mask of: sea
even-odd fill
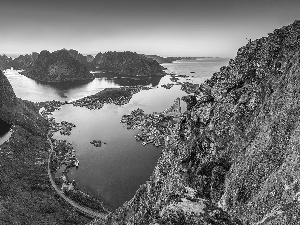
[[[142,85],[152,88],[148,90],[143,90],[135,94],[127,104],[120,106],[106,103],[102,109],[91,110],[81,107],[76,107],[70,104],[63,105],[60,110],[54,112],[53,116],[57,122],[66,121],[74,123],[76,126],[72,131],[70,136],[62,135],[58,132],[54,134],[54,138],[71,142],[73,146],[80,163],[78,169],[73,168],[69,172],[69,180],[75,180],[80,189],[103,200],[109,206],[114,209],[121,206],[133,197],[137,189],[148,180],[161,154],[162,149],[151,144],[144,146],[133,137],[141,131],[137,130],[129,130],[120,123],[121,116],[139,108],[143,109],[146,113],[161,112],[171,106],[176,98],[187,95],[178,84],[167,90],[160,85],[171,83],[171,76],[167,75],[161,78],[133,79],[114,77],[101,77],[85,84],[74,84],[54,85],[42,84],[24,76],[15,70],[6,70],[4,72],[11,84],[17,96],[23,99],[38,102],[55,100],[64,101],[73,101],[96,93],[106,88],[118,88],[124,86]],[[229,58],[200,58],[195,60],[179,60],[172,63],[162,64],[168,74],[184,75],[188,77],[181,77],[179,81],[183,82],[200,83],[208,79],[223,66],[228,64]],[[0,135],[0,145],[9,139],[11,130]],[[103,144],[98,148],[89,143],[94,140],[101,140]],[[58,178],[61,174],[61,169],[55,174]],[[184,111],[186,105],[182,104]]]

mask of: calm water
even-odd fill
[[[133,110],[139,108],[144,109],[146,113],[158,112],[162,111],[172,105],[175,98],[183,96],[187,94],[180,90],[180,85],[175,85],[170,89],[161,88],[162,84],[173,83],[169,80],[170,76],[166,76],[160,79],[135,80],[124,78],[97,78],[93,81],[87,84],[69,86],[53,86],[41,84],[23,76],[17,72],[8,70],[5,74],[11,83],[17,96],[34,102],[50,100],[56,100],[67,101],[81,98],[98,92],[104,88],[126,86],[141,84],[153,87],[153,89],[148,90],[144,90],[134,95],[128,104],[121,106],[107,104],[101,110],[89,110],[85,108],[77,107],[70,105],[64,105],[60,110],[55,112],[54,116],[58,122],[64,120],[77,124],[70,136],[62,136],[57,132],[54,137],[58,139],[64,139],[72,142],[78,158],[80,162],[79,168],[70,170],[70,178],[75,180],[82,189],[92,194],[102,198],[114,208],[121,206],[124,202],[131,199],[138,188],[142,184],[149,178],[158,159],[162,150],[151,145],[142,146],[140,142],[135,141],[134,136],[139,130],[128,130],[120,124],[120,119],[123,114],[128,114]],[[230,59],[204,59],[206,60],[184,61],[177,61],[171,64],[162,64],[167,68],[167,72],[190,76],[188,81],[195,83],[200,83],[211,76],[213,72],[219,71],[220,67],[227,64]],[[94,147],[90,142],[95,139],[107,143],[98,148]],[[187,81],[184,77],[179,81]]]

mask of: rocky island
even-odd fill
[[[95,56],[94,63],[96,68],[107,75],[112,74],[110,75],[117,76],[139,77],[160,76],[165,76],[164,68],[156,61],[150,58],[148,58],[143,55],[135,53],[128,51],[125,52],[113,52],[99,53]]]
[[[83,82],[88,82],[94,79],[94,75],[90,73],[88,69],[83,63],[73,57],[77,57],[74,52],[72,57],[66,49],[60,50],[51,53],[48,51],[43,51],[39,54],[37,59],[25,70],[23,74],[28,77],[40,82],[47,83],[70,82],[70,81]]]

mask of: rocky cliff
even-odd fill
[[[126,51],[128,52],[114,52],[98,53],[94,59],[94,63],[97,68],[102,71],[108,73],[125,76],[162,76],[165,74],[161,65],[156,61],[139,54]]]
[[[45,133],[47,122],[39,115],[38,110],[35,105],[31,102],[22,100],[16,97],[11,85],[4,74],[0,70],[0,97],[1,95],[0,104],[0,118],[10,124],[19,125],[26,128],[30,132],[34,134],[38,134],[40,135]]]
[[[94,77],[89,71],[87,67],[82,63],[71,56],[67,50],[60,50],[52,53],[46,51],[42,51],[39,55],[36,61],[34,61],[32,65],[24,72],[24,75],[28,77],[41,82],[52,83],[71,81],[90,81],[94,79]]]
[[[267,37],[251,41],[245,46],[239,49],[234,60],[230,60],[229,65],[221,68],[219,72],[213,74],[212,78],[204,82],[196,93],[186,98],[188,109],[181,121],[177,137],[171,137],[159,160],[149,181],[140,187],[133,199],[126,203],[111,216],[108,224],[265,224],[300,224],[300,166],[300,20],[276,30]]]

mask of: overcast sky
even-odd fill
[[[54,51],[62,48],[75,49],[84,54],[94,54],[107,51],[133,51],[145,54],[155,54],[163,56],[216,56],[233,58],[236,54],[237,49],[247,43],[246,38],[255,39],[265,36],[275,29],[289,24],[300,18],[300,0],[294,0],[158,0],[72,0],[1,0],[0,7],[0,54],[21,54],[44,50]]]

